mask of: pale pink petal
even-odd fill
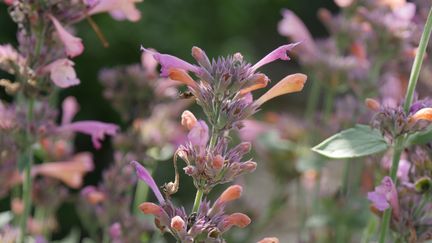
[[[141,53],[141,64],[147,71],[154,72],[156,69],[158,65],[158,63],[156,59],[154,58],[152,53],[145,51]],[[156,51],[154,50],[150,50],[154,52]]]
[[[75,63],[68,59],[58,59],[45,67],[44,70],[45,70],[51,73],[50,74],[51,79],[58,87],[65,88],[76,85],[80,84],[80,80],[77,78],[76,73],[73,67]]]
[[[415,16],[416,9],[416,5],[413,3],[406,3],[401,6],[394,9],[394,13],[398,18],[409,21],[410,20]]]
[[[59,132],[78,132],[90,135],[92,138],[93,146],[97,149],[101,148],[101,141],[104,139],[105,135],[110,135],[112,136],[116,134],[119,128],[117,125],[95,121],[80,121],[60,126],[57,130]]]
[[[71,96],[65,98],[62,104],[62,119],[61,123],[62,125],[67,124],[71,122],[74,116],[75,116],[79,109],[79,105],[75,97]]]
[[[349,6],[355,1],[353,0],[334,0],[334,1],[336,4],[337,5],[342,8],[344,8]]]
[[[255,70],[269,63],[279,59],[284,60],[290,60],[289,55],[288,57],[287,52],[291,50],[300,43],[292,43],[294,44],[289,44],[281,46],[276,49],[267,55],[259,61],[253,66],[252,65],[252,70]]]
[[[159,52],[152,51],[143,47],[141,47],[141,51],[147,52],[153,55],[154,59],[161,65],[161,76],[164,77],[168,77],[170,69],[175,68],[181,69],[187,71],[195,72],[195,74],[198,70],[198,67],[187,62],[181,59],[171,55],[158,53]]]
[[[299,55],[307,55],[308,57],[315,56],[318,52],[314,41],[310,33],[305,25],[299,17],[295,13],[285,8],[282,12],[283,18],[278,24],[278,32],[283,36],[287,36],[291,40],[295,42],[299,42],[303,43],[298,47],[303,51],[298,51]]]
[[[92,6],[89,11],[90,16],[98,13],[109,12],[114,19],[119,20],[124,20],[126,19],[133,22],[138,21],[141,17],[140,11],[136,8],[135,4],[143,0],[100,0],[98,3],[94,4],[91,3],[87,0],[87,5]]]
[[[57,32],[57,33],[65,48],[66,52],[67,55],[73,58],[83,53],[84,47],[80,38],[74,36],[67,31],[66,30],[60,23],[56,18],[51,15],[49,15],[49,16],[53,23]]]
[[[60,180],[64,183],[72,188],[79,188],[82,184],[84,175],[88,172],[94,169],[92,154],[83,152],[78,154],[69,161],[57,162],[46,163],[34,166],[32,169],[32,176],[40,175],[54,178]]]
[[[207,124],[203,121],[202,120],[198,120],[189,132],[187,136],[192,145],[202,147],[206,146],[207,143],[209,139],[209,132]]]

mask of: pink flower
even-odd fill
[[[318,51],[314,41],[310,33],[307,28],[299,17],[295,13],[287,9],[282,10],[283,19],[279,22],[278,27],[278,31],[280,35],[285,36],[289,38],[295,42],[302,42],[302,45],[299,46],[300,50],[299,52],[303,57],[312,58],[318,53]]]
[[[49,15],[49,16],[52,21],[54,25],[58,35],[64,46],[67,55],[72,58],[82,54],[84,47],[81,39],[76,37],[72,35],[67,31],[66,30],[56,18],[51,15]]]
[[[289,55],[288,57],[287,52],[291,50],[300,43],[292,43],[294,44],[289,44],[281,46],[276,49],[267,55],[259,61],[253,66],[252,65],[252,70],[256,70],[261,67],[267,64],[277,60],[279,59],[284,60],[290,60]]]
[[[175,68],[181,69],[187,71],[197,72],[198,71],[198,67],[187,62],[181,59],[171,55],[158,53],[159,52],[152,51],[143,47],[141,47],[141,51],[147,52],[153,55],[154,59],[161,65],[161,76],[164,77],[168,77],[170,69]]]
[[[58,87],[65,88],[76,85],[78,85],[81,81],[77,78],[76,73],[73,67],[75,63],[68,59],[58,59],[45,67],[44,70],[50,72],[50,77],[51,79]]]
[[[95,121],[80,121],[72,123],[68,124],[64,124],[56,130],[60,132],[65,132],[69,131],[74,132],[78,132],[90,135],[92,138],[93,146],[97,149],[101,149],[101,140],[103,140],[106,134],[111,136],[116,134],[119,128],[117,125],[106,123]]]
[[[400,212],[399,207],[398,196],[396,188],[391,178],[387,176],[384,177],[379,186],[375,187],[375,191],[368,193],[368,199],[372,202],[374,207],[380,211],[384,211],[391,207],[393,211],[392,212],[395,217],[399,219]]]
[[[101,0],[96,4],[89,4],[89,1],[87,0],[87,5],[91,5],[94,6],[90,8],[89,13],[91,15],[105,12],[109,12],[114,19],[119,20],[124,20],[126,19],[134,22],[138,21],[141,17],[140,11],[135,7],[135,3],[143,1],[141,0]]]
[[[79,109],[79,105],[75,97],[71,96],[70,96],[66,98],[65,98],[62,104],[62,119],[61,124],[67,124],[71,123],[72,120],[74,116],[75,116]]]
[[[13,66],[17,66],[20,68],[24,68],[26,65],[26,59],[22,56],[9,44],[4,44],[6,45],[0,45],[0,69],[1,69],[12,74],[15,74],[15,67]]]
[[[35,166],[32,170],[33,175],[41,175],[57,179],[61,181],[67,185],[72,188],[78,188],[82,186],[83,180],[84,175],[88,172],[93,170],[94,166],[93,167],[92,155],[89,153],[80,153],[73,158],[69,161],[59,162],[46,163]]]
[[[188,139],[191,143],[193,146],[204,147],[206,146],[209,139],[209,133],[207,124],[203,121],[202,120],[198,120],[195,125],[192,128],[188,134]]]
[[[162,195],[159,189],[150,173],[140,164],[136,161],[132,161],[131,164],[135,167],[138,178],[146,183],[151,189],[155,195],[158,200],[160,204],[164,204],[165,200]]]

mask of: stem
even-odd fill
[[[419,45],[413,64],[411,71],[409,82],[408,86],[405,100],[404,109],[405,113],[408,113],[413,100],[414,93],[420,72],[420,71],[425,54],[431,33],[432,29],[432,7],[429,12],[426,24],[423,32],[421,38]]]
[[[315,113],[318,103],[319,94],[320,90],[320,82],[316,81],[313,81],[311,87],[310,92],[308,96],[306,110],[305,114],[305,118],[307,122],[312,122],[313,117]]]
[[[33,162],[32,138],[31,133],[31,122],[33,118],[33,99],[30,99],[28,104],[27,125],[26,135],[27,137],[27,154],[26,159],[29,161],[25,161],[24,173],[23,190],[23,194],[22,196],[24,204],[24,211],[20,222],[21,236],[20,242],[24,243],[27,230],[27,222],[30,215],[31,207],[31,190],[32,186],[31,169]]]
[[[428,16],[422,36],[420,41],[418,50],[412,67],[408,86],[405,101],[404,110],[407,115],[413,100],[414,93],[418,79],[424,57],[428,42],[431,34],[432,28],[432,7],[429,12]],[[397,176],[396,178],[400,157],[400,156],[404,148],[404,135],[397,138],[395,143],[391,169],[390,176],[393,181],[393,183],[397,184]],[[379,239],[379,243],[384,243],[387,233],[391,216],[391,209],[387,209],[384,213],[380,235]]]
[[[397,172],[401,155],[402,152],[404,148],[403,144],[404,142],[404,138],[405,137],[401,136],[396,139],[396,140],[393,153],[391,170],[390,172],[390,176],[394,184],[398,183],[397,182]],[[391,208],[390,208],[385,211],[383,216],[380,234],[379,239],[379,243],[384,243],[386,238],[389,225],[391,217]]]
[[[198,189],[196,193],[196,194],[193,207],[192,212],[195,213],[197,212],[200,206],[203,195],[204,194],[202,190],[200,189]]]

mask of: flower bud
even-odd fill
[[[203,67],[207,69],[211,69],[211,65],[209,60],[206,54],[201,48],[194,46],[192,49],[192,55],[199,64],[203,66]]]
[[[220,155],[216,155],[214,159],[213,157],[212,165],[211,163],[213,169],[218,170],[222,169],[224,165],[224,158]]]
[[[196,174],[197,172],[197,170],[195,166],[192,166],[190,165],[183,168],[183,169],[186,174],[190,176],[192,176]]]
[[[181,118],[181,125],[185,127],[189,130],[190,130],[196,125],[197,121],[197,120],[193,113],[188,110],[186,110],[182,113]]]
[[[256,99],[255,103],[257,106],[261,106],[261,105],[269,100],[281,95],[300,91],[302,90],[306,81],[307,77],[306,75],[299,73],[295,74],[289,75],[280,81],[269,90],[257,100]]]
[[[183,219],[179,216],[176,216],[171,219],[171,228],[175,229],[178,233],[179,232],[185,229],[185,223]]]
[[[242,163],[240,167],[241,172],[246,173],[250,173],[254,171],[255,171],[256,167],[257,167],[257,163],[252,161],[249,161]]]
[[[374,99],[368,98],[365,101],[365,103],[368,109],[372,110],[370,111],[375,111],[375,112],[379,111],[380,107],[381,106],[379,102]]]

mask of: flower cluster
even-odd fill
[[[225,242],[221,235],[233,225],[244,227],[250,223],[250,219],[246,215],[237,213],[226,216],[223,210],[225,203],[238,198],[242,189],[238,186],[229,187],[214,204],[202,200],[202,195],[210,193],[214,186],[232,181],[241,175],[255,171],[257,164],[250,160],[242,161],[244,156],[251,150],[251,144],[247,142],[242,142],[230,149],[231,141],[229,137],[229,132],[234,129],[240,129],[244,126],[243,121],[255,113],[262,104],[271,99],[280,95],[300,91],[303,87],[307,77],[302,74],[289,75],[276,84],[258,99],[254,100],[250,92],[266,87],[269,81],[268,76],[256,71],[262,66],[279,59],[289,60],[287,53],[298,44],[288,44],[278,48],[253,65],[244,61],[240,53],[210,61],[204,51],[197,47],[192,47],[192,55],[199,65],[191,64],[176,57],[142,48],[145,53],[150,53],[161,64],[161,75],[186,85],[192,96],[197,103],[203,110],[208,119],[208,123],[203,120],[197,119],[193,113],[187,110],[181,115],[181,123],[188,131],[186,143],[179,146],[174,157],[174,165],[176,172],[176,180],[163,186],[165,197],[160,192],[147,170],[137,162],[133,162],[139,177],[150,186],[158,199],[159,205],[151,203],[144,203],[139,207],[145,214],[153,214],[156,219],[156,224],[161,231],[168,231],[178,240],[182,242]],[[186,164],[184,170],[187,175],[191,176],[197,191],[197,197],[191,214],[187,215],[184,209],[175,207],[169,197],[178,191],[179,184],[179,178],[177,170],[177,158],[181,158]],[[198,80],[194,80],[189,74],[193,74]]]

